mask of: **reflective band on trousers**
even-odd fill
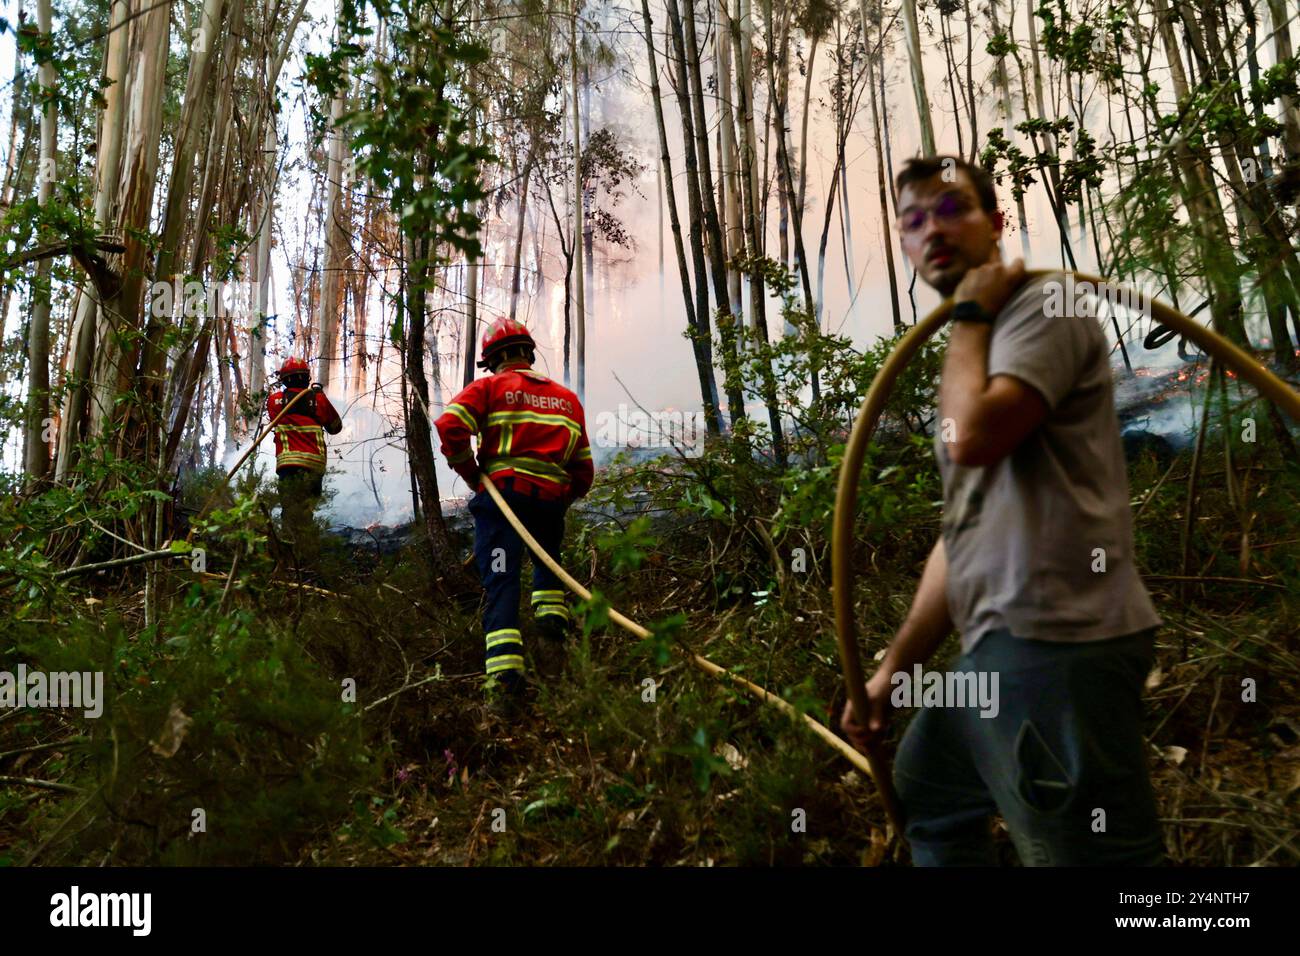
[[[509,670],[524,671],[523,649],[520,630],[513,628],[495,630],[486,635],[486,673],[490,675]]]

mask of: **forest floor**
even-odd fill
[[[267,503],[243,499],[204,530],[212,547],[204,573],[183,560],[154,579],[169,613],[146,624],[143,575],[94,578],[6,599],[16,627],[0,645],[0,666],[105,660],[112,691],[99,721],[57,709],[0,711],[0,864],[276,863],[294,865],[906,865],[906,845],[889,836],[876,790],[845,759],[780,712],[688,665],[686,648],[749,678],[834,728],[843,697],[830,602],[827,522],[834,467],[811,469],[797,485],[742,487],[728,467],[653,463],[602,472],[595,497],[572,512],[564,563],[599,596],[583,613],[564,677],[532,683],[525,713],[506,723],[483,710],[482,640],[473,599],[457,602],[431,584],[415,546],[385,556],[314,529],[292,545],[269,522]],[[1201,464],[1194,532],[1185,563],[1179,529],[1186,512],[1190,455],[1136,461],[1131,474],[1139,564],[1164,622],[1146,697],[1150,763],[1171,862],[1178,865],[1296,865],[1300,860],[1300,594],[1297,589],[1300,477],[1264,459],[1241,471],[1229,496],[1223,462],[1207,452]],[[904,616],[938,527],[937,488],[923,441],[868,466],[856,600],[868,664]],[[606,600],[655,632],[641,641],[605,621]],[[994,825],[1003,861],[1017,862],[1004,826]],[[778,502],[791,523],[754,524]],[[907,723],[900,717],[890,733],[893,746]],[[778,568],[799,547],[807,559]],[[933,663],[956,653],[954,636]]]

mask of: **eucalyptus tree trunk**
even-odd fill
[[[739,162],[732,92],[733,86],[733,44],[730,19],[725,0],[717,0],[717,25],[715,33],[716,53],[718,65],[718,84],[721,141],[720,160],[726,229],[725,240],[727,262],[732,262],[743,254],[744,236],[740,209]],[[743,313],[743,301],[740,270],[728,265],[727,273],[730,310],[733,316],[740,317]]]
[[[531,178],[534,161],[534,154],[530,145],[526,158],[522,177],[520,179],[520,192],[517,217],[510,291],[509,316],[512,320],[517,318],[518,304],[520,290],[525,226],[528,210]]]
[[[1182,137],[1172,147],[1182,175],[1182,197],[1197,235],[1202,270],[1211,289],[1211,312],[1218,331],[1239,344],[1245,344],[1246,338],[1242,315],[1240,290],[1232,273],[1235,268],[1227,223],[1212,191],[1212,175],[1197,158]],[[1190,94],[1190,88],[1166,0],[1154,0],[1156,17],[1177,102],[1183,103]]]
[[[8,150],[6,154],[5,178],[0,191],[0,204],[7,208],[12,207],[17,185],[20,179],[31,137],[31,109],[27,94],[27,74],[22,57],[18,56],[14,58],[13,90]],[[13,287],[6,283],[0,291],[0,341],[4,341],[4,333]],[[23,145],[21,153],[18,148],[19,115],[23,116]],[[22,22],[25,17],[23,0],[18,0],[17,7],[18,21]],[[7,381],[9,374],[6,366],[0,369],[0,386]],[[16,107],[23,102],[28,102],[28,108],[21,111]],[[61,427],[60,438],[64,434]]]
[[[183,105],[175,136],[172,169],[164,202],[162,224],[153,271],[154,281],[173,282],[185,227],[192,221],[188,209],[196,156],[200,148],[201,124],[206,120],[212,91],[213,54],[224,12],[224,0],[205,0],[195,28],[188,35],[190,55]],[[147,309],[146,330],[139,365],[139,388],[146,403],[163,401],[166,358],[163,336],[174,321],[172,314],[155,315],[155,309]],[[203,229],[192,230],[197,242],[202,240]],[[200,216],[208,211],[200,206]]]
[[[909,62],[920,129],[922,154],[927,156],[937,153],[922,61],[916,7],[916,0],[902,0],[902,7]]]
[[[749,258],[754,264],[750,273],[750,311],[748,327],[768,342],[765,285],[757,259],[765,254],[763,223],[757,165],[757,151],[753,112],[753,23],[751,0],[737,0],[737,15],[733,23],[733,41],[740,47],[739,70],[737,81],[737,105],[740,111],[744,135],[741,153],[744,216]]]
[[[1006,68],[1005,57],[998,57],[995,62],[994,77],[1000,96],[1003,113],[1003,135],[1009,143],[1014,143],[1015,137],[1008,72]],[[1028,261],[1030,248],[1027,213],[1023,194],[1015,198],[1022,250],[1022,258]],[[990,0],[989,11],[992,27],[995,34],[1001,33],[998,9],[999,0]]]
[[[1057,164],[1051,163],[1046,168],[1047,175],[1043,180],[1044,189],[1056,219],[1063,255],[1071,269],[1077,268],[1069,234],[1068,210],[1060,197],[1060,181]],[[1032,2],[1027,5],[1027,23],[1031,56],[1033,85],[1037,118],[1047,119],[1043,90],[1042,75],[1034,7]],[[1045,132],[1046,153],[1059,154],[1059,145],[1053,133]],[[1030,135],[1032,139],[1037,149],[1037,135]]]
[[[1300,99],[1284,93],[1279,99],[1281,110],[1281,118],[1284,128],[1284,142],[1287,162],[1300,164]],[[1294,55],[1290,35],[1287,7],[1285,0],[1267,0],[1273,31],[1272,35],[1276,63],[1288,60]]]
[[[959,84],[956,76],[957,68],[952,49],[953,42],[947,28],[948,21],[947,17],[940,17],[941,45],[945,61],[946,75],[946,83],[950,96],[955,131],[957,139],[957,155],[964,153],[964,140],[962,130],[961,109],[958,103],[958,94]]]
[[[26,415],[25,472],[29,481],[40,481],[48,474],[50,461],[49,376],[50,302],[50,258],[42,258],[37,266],[27,350],[28,395]],[[39,68],[38,91],[46,98],[40,121],[41,148],[38,169],[38,204],[44,208],[51,199],[57,172],[56,145],[57,106],[54,99],[56,78],[53,63],[46,61]],[[52,0],[38,0],[37,9],[38,28],[47,46],[51,44]]]
[[[110,15],[110,30],[105,47],[105,77],[109,85],[103,90],[104,106],[101,116],[96,158],[96,190],[94,204],[95,228],[97,232],[106,232],[118,191],[118,174],[121,157],[123,108],[123,79],[125,75],[128,34],[125,24],[128,8],[127,0],[114,0]],[[83,436],[94,353],[99,296],[83,294],[78,301],[77,313],[72,330],[68,363],[70,387],[64,399],[55,474],[56,481],[63,482],[77,463],[78,443]]]
[[[810,111],[810,101],[817,51],[821,38],[819,33],[814,33],[811,39],[801,118],[801,130],[799,154],[799,184],[797,204],[800,209],[805,208],[807,180],[808,131]]]
[[[478,316],[480,260],[478,255],[467,255],[465,296],[466,308],[461,384],[462,388],[467,386],[475,379],[476,361],[475,345],[478,334]],[[472,104],[470,110],[470,121],[469,146],[474,145],[476,125],[474,121],[475,113]],[[469,98],[473,102],[472,91]]]
[[[970,0],[964,0],[964,10],[966,25],[966,97],[971,128],[971,144],[968,160],[973,163],[977,160],[979,149],[979,136],[976,89],[973,80],[973,60],[974,56],[973,41],[973,24],[970,6]]]
[[[647,53],[652,101],[654,109],[660,149],[659,163],[663,171],[663,183],[666,193],[669,219],[677,261],[684,307],[701,390],[701,398],[709,434],[718,435],[720,430],[713,365],[706,332],[701,336],[699,325],[700,320],[693,297],[691,276],[688,266],[676,199],[671,160],[663,111],[658,69],[653,44],[654,35],[648,0],[641,0],[642,19]],[[693,248],[697,255],[697,285],[704,280],[699,273],[702,256],[696,243]],[[692,145],[688,142],[688,154]]]
[[[14,57],[14,66],[12,104],[10,121],[9,142],[6,154],[5,178],[0,193],[0,205],[7,207],[12,206],[16,188],[20,175],[21,158],[18,148],[18,136],[20,114],[24,116],[25,121],[30,122],[30,109],[21,112],[17,107],[18,103],[27,102],[27,73],[22,57]],[[25,20],[24,0],[17,0],[17,16],[20,23]],[[0,332],[2,327],[5,311],[0,311]],[[26,143],[24,137],[24,154]]]
[[[263,96],[259,99],[249,128],[254,131],[264,128],[261,186],[261,203],[256,206],[255,221],[259,224],[256,233],[258,238],[252,272],[255,284],[254,319],[249,335],[249,389],[255,395],[260,395],[266,387],[265,358],[270,287],[272,234],[279,167],[277,152],[278,133],[272,104],[277,98],[278,78],[306,9],[307,0],[301,0],[288,22],[277,49],[267,51],[267,66]],[[378,46],[382,48],[384,23],[381,19]]]
[[[321,284],[319,351],[315,378],[325,389],[331,386],[333,365],[337,358],[338,321],[342,273],[347,266],[350,250],[350,234],[343,207],[343,192],[346,187],[344,161],[346,143],[340,120],[347,108],[349,88],[344,85],[331,99],[325,218],[325,267]]]
[[[254,320],[250,329],[248,346],[250,358],[249,387],[254,396],[260,395],[266,387],[265,355],[270,300],[272,225],[275,209],[275,195],[278,184],[277,131],[273,113],[265,121],[262,164],[263,201],[258,216],[257,243],[253,268],[254,282]]]
[[[774,105],[777,137],[777,169],[788,195],[795,196],[792,168],[786,142],[786,117],[785,106],[776,87],[776,66],[772,27],[772,0],[764,0],[765,15],[768,19],[769,28],[767,58],[769,95]],[[793,210],[794,239],[795,253],[800,265],[800,274],[804,296],[804,305],[809,315],[815,315],[815,308],[802,230],[802,209],[796,205]],[[815,375],[813,385],[816,394],[817,386]]]
[[[899,307],[899,291],[894,259],[888,199],[889,195],[886,164],[883,148],[884,134],[882,130],[875,75],[875,64],[879,60],[883,85],[884,55],[883,46],[885,26],[882,20],[879,36],[874,51],[870,44],[869,19],[867,13],[867,0],[859,0],[859,12],[864,46],[867,52],[867,83],[870,88],[870,94],[877,174],[877,184],[882,237],[882,249],[889,281],[893,328],[896,333],[903,327]]]
[[[575,391],[580,401],[585,397],[586,317],[586,296],[583,267],[583,209],[585,198],[583,186],[581,133],[578,70],[577,20],[579,0],[570,0],[570,74],[572,102],[574,178],[574,263],[573,278],[575,295],[574,332],[574,347],[576,367]]]
[[[209,136],[201,169],[202,175],[192,224],[193,242],[188,270],[191,275],[200,275],[208,252],[208,243],[204,239],[219,196],[223,210],[216,213],[219,227],[230,224],[235,214],[230,207],[230,176],[234,164],[232,146],[234,134],[234,84],[238,69],[239,34],[243,24],[244,0],[234,0],[231,10],[231,29],[226,33],[222,58],[223,71],[213,115],[213,135]],[[208,350],[212,334],[219,334],[219,315],[207,315],[201,324],[190,364],[177,362],[162,406],[172,423],[158,461],[159,473],[170,467],[181,438],[191,403],[189,397],[193,391],[198,372],[206,366]],[[245,170],[251,170],[253,164],[246,161],[238,165]],[[213,277],[223,283],[229,276],[223,273]]]
[[[120,259],[121,285],[104,299],[95,334],[95,367],[92,394],[91,436],[103,437],[116,413],[115,396],[131,387],[135,372],[132,356],[124,354],[114,333],[116,326],[136,331],[142,327],[141,300],[149,250],[147,235],[157,178],[170,15],[168,5],[133,0],[127,75],[123,83],[123,102],[127,104],[122,136],[122,161],[116,230],[125,248]]]
[[[679,16],[676,0],[667,0],[668,15],[679,60],[679,83],[684,80],[689,91],[688,102],[693,118],[691,129],[695,139],[697,170],[700,177],[699,192],[706,248],[710,263],[715,306],[719,311],[728,311],[730,302],[726,284],[725,254],[712,174],[712,164],[708,140],[708,126],[703,104],[703,87],[699,62],[699,49],[696,41],[694,0],[685,0],[685,17]]]

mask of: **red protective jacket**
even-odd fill
[[[474,381],[454,398],[435,424],[442,442],[442,450],[450,465],[475,489],[480,489],[480,471],[497,478],[508,477],[537,488],[541,498],[573,500],[587,494],[595,475],[583,409],[575,393],[521,363],[509,363],[496,374]],[[472,436],[479,436],[477,465],[469,442]]]
[[[300,399],[293,408],[275,427],[276,471],[294,466],[322,473],[326,470],[326,450],[324,431],[337,435],[342,429],[341,418],[322,391]],[[267,396],[267,411],[272,421],[302,389],[282,389]]]

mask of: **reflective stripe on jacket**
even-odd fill
[[[317,392],[299,401],[288,414],[275,426],[276,471],[288,467],[298,467],[323,473],[326,469],[326,457],[325,430],[336,435],[341,429],[341,418],[323,393]],[[267,410],[272,421],[301,390],[297,389],[283,389],[268,395]]]
[[[511,477],[536,488],[542,497],[576,499],[588,492],[595,474],[582,406],[574,392],[520,363],[505,366],[499,373],[474,381],[453,399],[435,423],[449,464],[472,485],[478,470],[497,478]],[[479,441],[476,469],[470,439],[476,435]]]

